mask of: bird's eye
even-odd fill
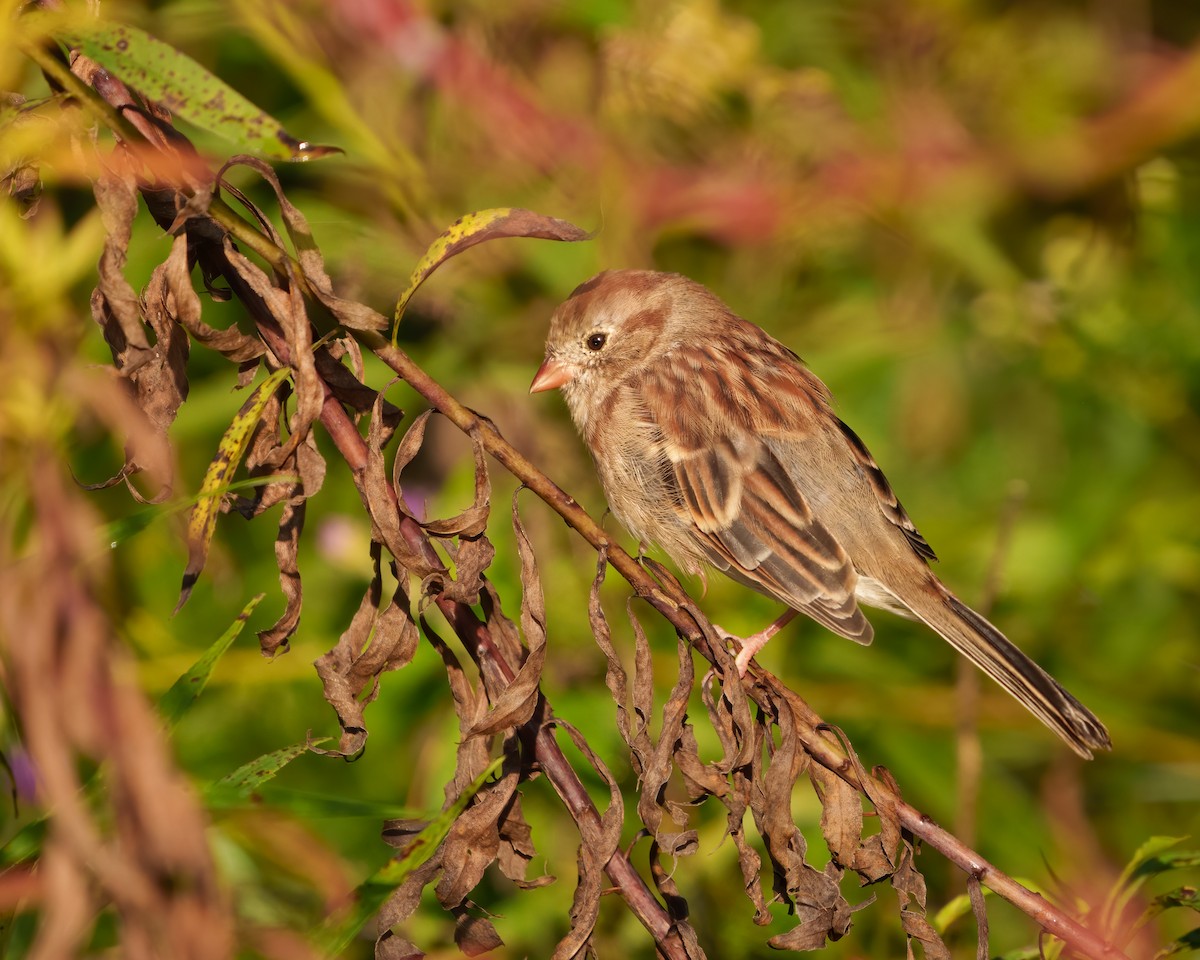
[[[599,332],[589,334],[585,341],[587,348],[593,351],[598,351],[603,348],[606,342],[607,338],[606,334]]]

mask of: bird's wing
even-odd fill
[[[762,430],[752,429],[745,410],[735,409],[742,385],[716,381],[708,372],[720,366],[706,349],[696,348],[697,358],[675,357],[675,364],[658,364],[642,384],[646,397],[662,431],[663,450],[672,468],[679,495],[675,505],[682,520],[691,527],[705,558],[722,572],[805,613],[838,634],[868,644],[874,633],[853,596],[858,576],[845,549],[814,514],[809,502],[767,442],[773,417],[780,418],[779,430],[789,415],[774,403],[757,404],[755,413]],[[681,370],[693,370],[693,378],[686,387],[679,379]],[[795,381],[778,386],[795,390]],[[770,384],[758,383],[765,395]]]
[[[911,547],[922,559],[935,561],[939,559],[923,536],[917,529],[893,491],[887,479],[863,442],[851,428],[834,416],[832,418],[845,438],[856,461],[874,494],[886,518],[900,530]]]

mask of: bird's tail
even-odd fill
[[[1111,749],[1111,744],[1107,730],[1098,718],[982,616],[960,601],[936,580],[923,594],[919,607],[909,604],[913,613],[999,684],[1081,756],[1090,760],[1093,749]]]

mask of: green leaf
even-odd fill
[[[1200,863],[1200,851],[1178,851],[1174,853],[1166,853],[1170,848],[1182,842],[1186,837],[1153,836],[1141,845],[1124,868],[1106,902],[1103,914],[1109,924],[1114,923],[1144,882],[1149,878],[1168,871]]]
[[[206,797],[214,807],[237,806],[275,776],[293,760],[307,752],[311,746],[325,742],[330,738],[318,738],[296,743],[261,756],[241,766],[206,789]]]
[[[209,680],[217,662],[241,632],[250,615],[266,594],[259,593],[249,601],[232,624],[184,674],[178,678],[159,701],[159,710],[171,727],[175,724],[200,695]]]
[[[62,40],[115,73],[125,82],[181,117],[243,148],[273,159],[290,160],[310,160],[342,152],[338,147],[314,145],[300,140],[287,133],[280,123],[195,61],[172,46],[134,27],[97,20],[76,20],[60,33]]]
[[[464,790],[451,806],[434,817],[425,828],[412,839],[402,857],[388,861],[356,889],[355,904],[346,917],[328,922],[317,934],[318,947],[327,956],[340,956],[369,921],[375,915],[391,893],[413,872],[427,861],[446,837],[457,818],[487,781],[501,768],[504,758],[498,757]]]

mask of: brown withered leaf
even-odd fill
[[[420,625],[426,639],[443,660],[461,734],[457,748],[454,779],[446,786],[447,804],[451,803],[466,790],[491,762],[490,752],[491,742],[489,738],[465,736],[466,732],[486,714],[488,703],[485,692],[472,684],[457,657],[431,626],[423,612],[433,600],[426,594],[421,601]],[[506,752],[516,748],[506,740],[505,745]]]
[[[129,376],[136,389],[140,405],[165,443],[168,431],[188,391],[186,368],[190,346],[187,333],[179,322],[180,315],[198,313],[200,309],[199,299],[192,286],[187,261],[188,254],[186,238],[176,238],[166,261],[155,268],[140,304],[146,322],[152,330],[156,341],[147,359]]]
[[[393,379],[376,396],[368,426],[367,441],[367,462],[362,475],[362,490],[372,522],[373,538],[381,542],[400,566],[421,580],[440,569],[440,565],[426,558],[408,542],[401,529],[402,514],[397,503],[398,494],[389,483],[383,451],[383,446],[392,435],[383,412],[385,391],[397,380]]]
[[[472,505],[457,515],[446,519],[418,521],[427,532],[434,536],[443,537],[455,536],[465,538],[477,537],[485,531],[490,509],[490,479],[487,469],[485,452],[477,431],[471,431],[475,464],[475,492]],[[430,417],[437,412],[431,409],[424,412],[415,419],[398,446],[393,467],[393,485],[406,513],[412,516],[404,504],[401,476],[403,470],[416,456],[424,442],[426,428]]]
[[[376,942],[374,954],[375,960],[422,960],[428,955],[410,941],[394,934],[391,930],[386,930]]]
[[[626,604],[626,615],[634,634],[635,644],[632,696],[633,720],[629,743],[633,768],[640,779],[643,775],[653,750],[653,745],[649,733],[650,719],[652,715],[654,690],[652,654],[648,637],[633,609],[636,597],[630,597]]]
[[[713,765],[704,763],[700,758],[694,728],[687,724],[683,729],[675,749],[674,760],[682,778],[690,802],[696,803],[709,796],[722,798],[730,791],[729,782],[726,776],[720,773]]]
[[[524,652],[519,631],[516,624],[503,612],[501,601],[494,585],[484,577],[480,594],[480,605],[493,642],[509,663],[520,663],[524,656]]]
[[[595,640],[606,660],[605,682],[616,705],[616,723],[623,740],[632,748],[632,738],[631,709],[629,701],[628,677],[613,645],[610,629],[600,601],[600,589],[604,581],[608,565],[608,555],[607,546],[601,546],[598,551],[596,571],[589,594],[588,609],[590,626]]]
[[[101,260],[97,286],[92,297],[93,316],[101,324],[116,366],[153,431],[155,443],[127,444],[125,466],[110,482],[125,480],[132,495],[141,502],[147,501],[127,478],[148,467],[161,488],[149,501],[160,502],[171,495],[170,459],[160,453],[167,445],[167,433],[188,390],[186,367],[189,350],[188,334],[178,324],[178,313],[194,311],[196,296],[187,273],[186,241],[176,241],[167,260],[153,271],[144,299],[136,296],[123,273],[132,220],[137,211],[137,199],[131,179],[109,172],[95,183],[96,198],[109,231]],[[151,345],[146,327],[152,330],[155,342]]]
[[[521,487],[512,494],[512,520],[520,564],[520,576],[522,587],[521,626],[529,650],[515,677],[499,695],[493,698],[494,707],[466,733],[470,736],[482,736],[525,724],[534,714],[540,695],[540,681],[546,654],[546,615],[545,602],[532,546],[519,516],[518,499]]]
[[[910,941],[915,940],[921,944],[927,960],[950,960],[950,952],[926,916],[926,888],[924,877],[915,867],[913,845],[906,840],[901,850],[896,869],[891,878],[892,884],[898,895],[901,906],[901,922]]]
[[[461,907],[481,880],[485,871],[497,858],[500,846],[499,825],[514,797],[519,778],[519,765],[510,768],[507,764],[499,779],[479,790],[472,802],[454,823],[444,841],[443,873],[435,889],[439,902],[448,909]],[[447,805],[452,802],[456,795],[447,797]]]
[[[454,934],[455,943],[466,957],[479,956],[504,945],[502,940],[492,924],[487,918],[470,915],[466,906],[453,911],[456,919]]]
[[[850,859],[834,854],[838,862],[856,872],[864,885],[876,882],[891,875],[895,867],[895,854],[901,839],[899,820],[896,813],[894,798],[900,793],[887,794],[875,788],[874,781],[867,773],[851,743],[841,730],[835,727],[828,727],[837,737],[867,798],[874,803],[880,826],[880,833],[860,839],[853,850],[844,849],[843,853],[849,855]],[[813,764],[814,785],[819,777],[822,788],[822,803],[831,794],[839,797],[840,815],[848,817],[845,826],[847,834],[856,828],[861,835],[863,825],[860,792],[830,771]],[[858,805],[858,814],[855,820],[853,803]],[[831,836],[826,832],[827,843]],[[825,825],[823,812],[823,830]]]
[[[290,501],[283,510],[274,547],[281,591],[285,599],[285,608],[275,623],[257,633],[262,653],[267,656],[274,656],[281,646],[286,650],[289,639],[299,626],[303,594],[301,577],[298,565],[299,543],[304,524],[307,494],[303,493]]]
[[[222,173],[232,165],[242,165],[254,169],[275,192],[282,220],[293,246],[300,269],[312,293],[343,327],[361,330],[381,330],[387,327],[387,319],[366,305],[339,297],[333,291],[333,284],[325,268],[324,261],[305,217],[287,198],[275,172],[271,167],[256,157],[242,155],[230,159],[222,169]],[[266,219],[259,214],[260,221],[278,242],[274,229]],[[224,189],[231,190],[227,183]]]
[[[348,628],[340,638],[338,644],[314,663],[323,684],[324,696],[336,713],[342,733],[338,749],[330,752],[351,756],[360,752],[366,742],[365,709],[377,696],[379,679],[383,673],[406,665],[415,653],[419,638],[411,613],[406,587],[407,578],[401,576],[386,609],[379,611],[382,591],[381,546],[372,542],[373,577]],[[328,752],[313,747],[316,752]]]
[[[772,922],[762,889],[760,878],[762,859],[748,841],[745,832],[745,814],[749,807],[750,792],[755,788],[746,771],[734,771],[730,778],[732,782],[731,787],[722,798],[728,810],[726,833],[733,839],[738,855],[738,860],[745,892],[755,909],[754,922],[762,927]]]
[[[483,583],[484,572],[491,564],[495,556],[495,550],[489,539],[481,533],[473,536],[464,536],[455,541],[443,541],[443,545],[453,564],[453,574],[439,572],[426,579],[424,587],[432,592],[437,592],[456,602],[470,605],[478,602]]]
[[[187,235],[182,234],[175,239],[170,257],[167,262],[167,284],[176,302],[175,318],[191,336],[204,346],[216,351],[231,361],[244,365],[262,356],[266,351],[264,344],[256,337],[244,334],[233,325],[223,330],[212,327],[202,320],[202,307],[198,296],[192,287],[187,258],[187,244],[191,241]],[[179,254],[176,248],[183,248],[183,253]]]
[[[312,348],[311,326],[303,296],[298,285],[292,279],[280,286],[252,261],[240,253],[226,237],[225,255],[229,265],[260,299],[282,330],[287,341],[299,409],[290,424],[289,445],[293,447],[304,440],[321,411],[324,400],[324,389],[318,376]]]
[[[568,723],[556,718],[553,723],[568,734],[572,741],[610,791],[609,804],[601,814],[598,828],[587,821],[580,821],[581,839],[578,854],[579,877],[570,912],[571,930],[556,946],[551,960],[567,960],[583,956],[589,951],[591,938],[599,912],[599,902],[604,886],[604,868],[618,849],[624,818],[624,808],[620,787],[606,766],[586,742],[581,733]]]
[[[520,793],[516,793],[504,813],[504,817],[499,826],[500,845],[497,855],[497,863],[504,875],[522,889],[535,889],[554,882],[555,876],[543,875],[532,880],[527,878],[528,866],[537,853],[532,842],[532,832],[522,813]],[[523,776],[528,777],[527,771]]]
[[[774,719],[779,729],[779,742],[776,746],[765,726],[769,718],[762,717],[764,741],[773,748],[766,770],[760,770],[762,749],[754,751],[755,781],[761,789],[752,793],[751,808],[757,828],[765,843],[774,868],[774,886],[777,894],[793,905],[802,926],[768,942],[783,949],[816,949],[827,939],[839,939],[850,926],[850,906],[841,895],[837,880],[806,863],[807,842],[792,820],[790,810],[791,793],[798,778],[807,768],[810,760],[801,743],[793,714],[786,700],[777,700],[774,705],[778,711]]]
[[[101,174],[93,183],[93,191],[105,230],[105,244],[99,264],[97,285],[92,297],[93,318],[100,324],[118,370],[126,375],[142,361],[143,354],[151,348],[143,325],[138,296],[123,274],[134,218],[138,209],[137,186],[129,169],[120,172],[110,169]]]
[[[688,838],[677,832],[664,827],[664,818],[667,812],[666,790],[672,775],[672,760],[686,724],[687,710],[694,674],[690,647],[681,637],[678,643],[678,655],[679,671],[677,681],[662,708],[662,719],[659,737],[656,741],[651,738],[652,748],[645,760],[637,810],[641,821],[661,849],[672,851],[688,842]],[[681,824],[686,824],[687,814],[680,811]]]
[[[415,960],[426,955],[398,932],[396,928],[411,916],[419,906],[423,890],[440,871],[444,854],[444,846],[440,846],[427,861],[416,868],[395,891],[391,893],[379,911],[377,920],[379,932],[375,947],[375,957],[390,960]]]
[[[817,791],[822,808],[821,829],[834,862],[845,868],[853,869],[863,830],[864,820],[861,797],[858,791],[836,774],[820,764],[809,764],[809,775]]]
[[[284,332],[289,348],[298,408],[288,424],[290,435],[284,449],[284,456],[288,455],[307,438],[324,405],[324,387],[318,375],[313,351],[312,328],[306,311],[304,299],[298,284],[289,281],[287,288],[288,310],[275,316]]]

